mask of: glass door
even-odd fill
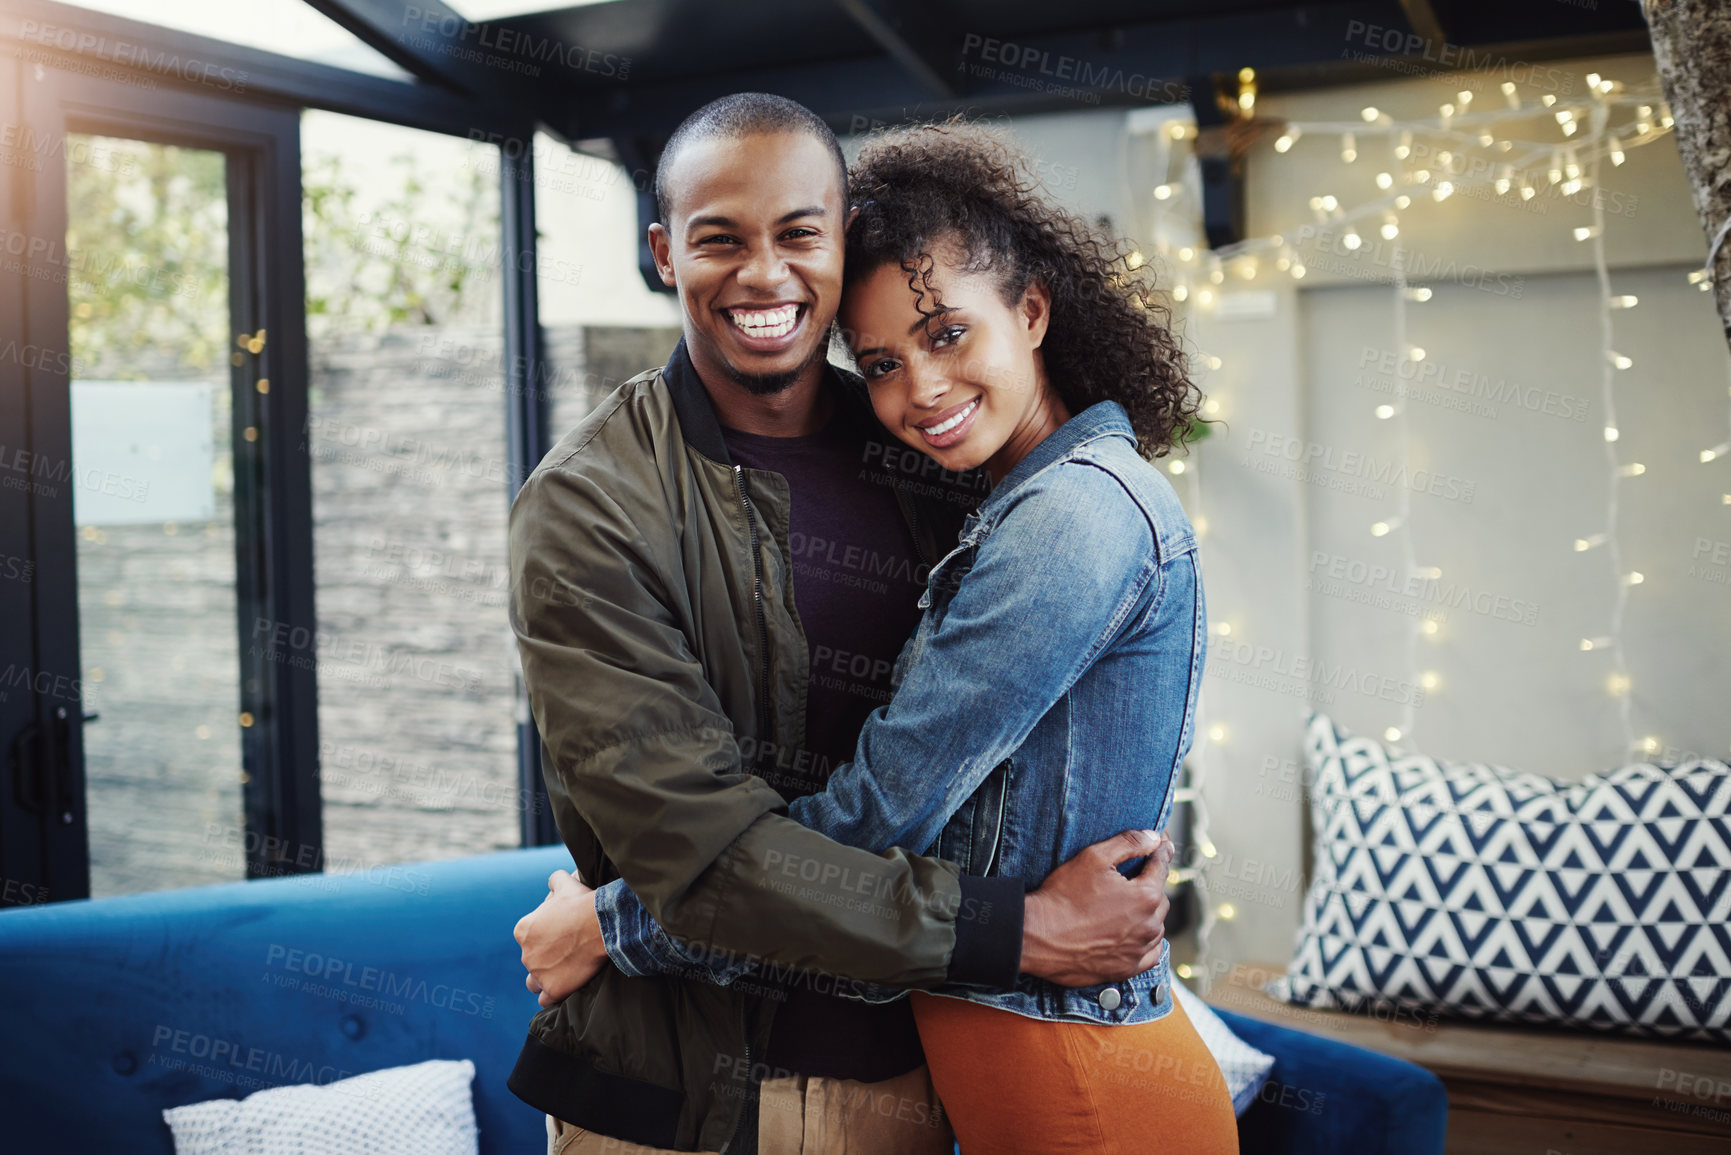
[[[29,638],[1,633],[0,750],[10,788],[0,795],[0,871],[15,884],[0,904],[118,894],[317,869],[320,863],[313,672],[291,641],[312,628],[310,518],[303,434],[306,401],[300,253],[297,113],[38,68],[18,78],[20,121],[35,149],[23,195],[7,206],[9,235],[23,235],[23,262],[7,268],[27,343],[43,352],[19,367],[20,405],[0,409],[0,439],[25,460],[27,533],[0,543],[30,565],[31,581],[0,587],[6,610],[28,608]]]
[[[76,133],[66,138],[67,232],[73,500],[85,789],[92,897],[244,878],[239,648],[236,635],[236,573],[231,371],[258,356],[268,335],[230,335],[226,156],[219,151]]]

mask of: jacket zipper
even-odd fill
[[[768,689],[769,657],[766,618],[763,597],[762,562],[759,537],[755,524],[755,513],[746,488],[742,467],[736,464],[733,468],[737,489],[743,506],[753,559],[754,583],[753,593],[760,652],[758,685],[759,695],[759,724],[758,745],[771,740]]]
[[[1002,787],[999,792],[993,842],[985,862],[981,868],[981,876],[988,876],[995,865],[1002,840],[1002,832],[1009,781],[1011,759],[1006,759],[1000,767],[1004,772]]]

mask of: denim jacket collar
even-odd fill
[[[987,520],[1004,505],[1011,493],[1046,467],[1072,453],[1084,444],[1106,436],[1119,435],[1135,440],[1134,430],[1123,407],[1114,400],[1098,402],[1072,417],[1037,445],[995,486],[981,503],[975,516],[981,521]]]

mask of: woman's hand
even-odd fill
[[[538,1001],[543,1008],[554,1006],[593,978],[607,959],[594,901],[594,891],[562,869],[549,876],[549,893],[537,909],[519,920],[513,934],[522,949],[521,960],[528,971],[526,987],[539,996]]]

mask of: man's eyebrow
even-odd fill
[[[688,231],[711,227],[727,228],[732,229],[738,227],[737,222],[724,216],[711,214],[694,218],[687,223]],[[779,226],[800,218],[814,216],[821,217],[827,214],[823,205],[816,205],[799,208],[786,213],[775,222]]]

